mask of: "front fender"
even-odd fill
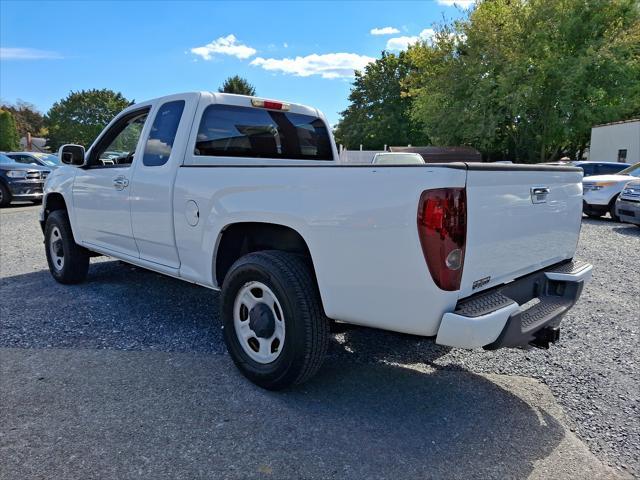
[[[73,184],[78,168],[65,165],[53,170],[46,180],[44,187],[44,192],[42,204],[39,214],[39,218],[43,231],[46,220],[51,205],[50,201],[52,194],[60,194],[64,200],[76,243],[80,241],[75,232],[77,232],[74,208],[73,207]]]

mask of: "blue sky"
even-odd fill
[[[353,68],[360,68],[386,48],[399,50],[418,38],[428,38],[434,23],[463,16],[470,0],[444,0],[397,2],[168,2],[33,2],[0,0],[0,98],[12,103],[19,99],[33,103],[43,112],[74,89],[110,88],[138,101],[177,92],[196,90],[216,90],[228,76],[239,74],[252,82],[260,96],[311,105],[324,111],[331,124],[337,122],[340,111],[347,107]]]

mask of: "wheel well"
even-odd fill
[[[222,286],[225,277],[233,263],[241,257],[249,253],[264,250],[277,250],[300,254],[306,257],[313,272],[310,252],[306,242],[300,234],[292,228],[276,224],[253,222],[231,224],[224,229],[219,240],[215,260],[215,274],[217,285]]]
[[[62,194],[58,193],[50,193],[44,200],[44,217],[41,226],[44,233],[44,228],[48,215],[52,212],[58,210],[67,210],[66,203]]]

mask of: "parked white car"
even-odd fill
[[[584,195],[583,208],[583,212],[590,217],[595,218],[601,217],[607,213],[615,220],[619,220],[615,210],[615,206],[618,196],[626,184],[635,177],[640,179],[640,163],[637,163],[615,174],[591,176],[583,180],[583,189]]]
[[[380,152],[375,154],[372,163],[378,165],[409,165],[424,164],[425,162],[422,156],[418,153],[404,152]]]
[[[328,343],[329,324],[332,320],[431,337],[439,344],[465,348],[494,348],[534,345],[545,347],[557,339],[560,319],[574,305],[591,273],[591,265],[573,260],[581,225],[582,170],[572,167],[457,163],[412,165],[337,165],[338,153],[325,117],[312,107],[244,96],[203,92],[168,96],[128,107],[108,125],[86,153],[81,145],[64,145],[58,154],[66,165],[54,171],[47,181],[40,219],[45,238],[45,249],[51,274],[60,283],[79,283],[86,278],[91,253],[106,255],[204,287],[219,290],[225,341],[231,356],[242,373],[261,387],[278,389],[309,379],[321,365]],[[104,162],[104,151],[122,151],[116,162]]]

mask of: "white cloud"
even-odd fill
[[[30,60],[53,59],[61,59],[64,57],[57,52],[27,48],[10,48],[2,47],[0,50],[0,60]]]
[[[435,30],[431,28],[428,28],[421,31],[419,35],[415,36],[405,36],[390,38],[387,42],[386,49],[392,51],[398,51],[405,50],[411,45],[416,43],[420,41],[424,41],[430,44],[435,34]]]
[[[373,35],[391,35],[399,33],[401,31],[394,27],[388,27],[378,28],[374,28],[370,30],[370,34]]]
[[[354,76],[354,70],[363,70],[368,63],[375,61],[372,57],[350,53],[331,53],[327,54],[312,54],[302,57],[276,59],[259,57],[253,60],[250,64],[254,66],[258,66],[269,71],[278,71],[287,74],[304,77],[315,75],[319,75],[323,78],[331,79],[336,78],[346,78]]]
[[[431,42],[436,33],[434,29],[430,28],[429,28],[422,30],[419,35],[420,38],[425,41],[430,42]]]
[[[420,41],[420,37],[416,36],[402,36],[400,37],[395,37],[388,40],[386,45],[386,49],[392,51],[398,51],[405,50],[411,45],[416,43]]]
[[[195,47],[190,50],[193,54],[201,57],[205,60],[211,60],[215,54],[229,55],[241,59],[246,59],[256,54],[257,51],[253,48],[243,44],[239,43],[235,35],[231,34],[227,36],[219,38],[206,45],[199,47]]]
[[[437,0],[438,4],[450,7],[456,6],[461,8],[464,9],[468,9],[475,4],[475,0]]]

